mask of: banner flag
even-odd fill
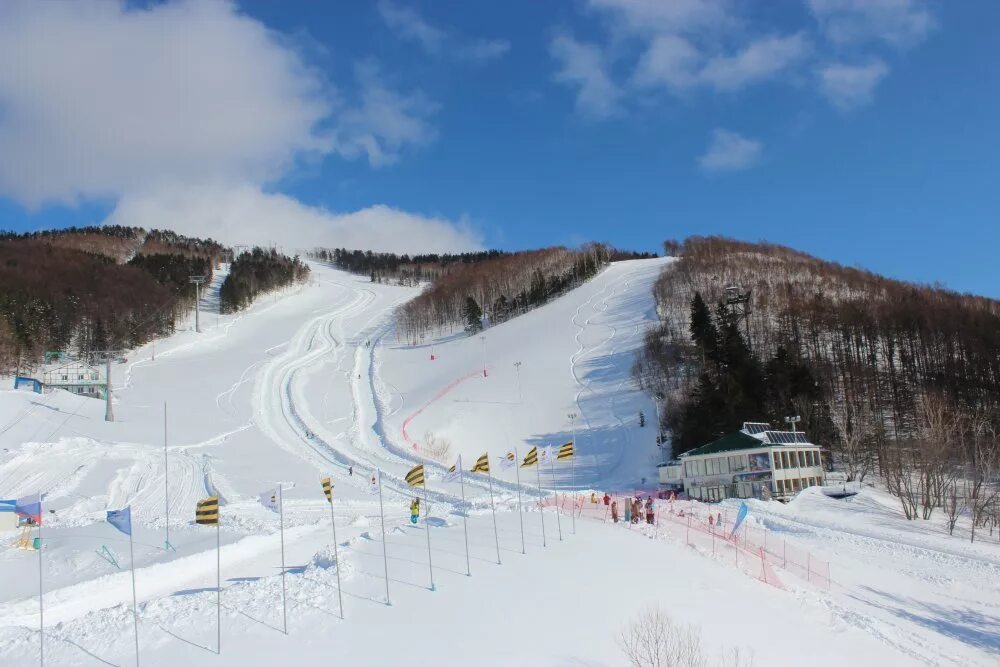
[[[504,457],[500,458],[501,469],[508,470],[516,466],[516,458],[514,452],[508,452]]]
[[[454,465],[449,468],[443,479],[444,482],[452,482],[460,479],[462,464],[461,459],[461,455],[459,455]]]
[[[27,517],[32,519],[40,525],[42,512],[41,507],[41,497],[38,493],[15,500],[15,512],[18,516]]]
[[[379,494],[380,490],[379,482],[376,474],[373,474],[369,482],[369,492],[373,495]]]
[[[538,449],[536,445],[527,453],[521,465],[523,467],[529,467],[538,464],[539,458]]]
[[[568,442],[560,447],[557,454],[557,460],[565,460],[574,457],[574,445],[572,442]]]
[[[729,536],[730,541],[734,538],[739,527],[745,519],[748,513],[748,507],[746,503],[742,502],[739,509],[737,517],[732,530]]]
[[[258,498],[261,504],[268,509],[276,513],[280,511],[279,498],[280,491],[278,487],[273,487],[275,488],[263,492],[258,495]]]
[[[205,525],[219,525],[219,500],[218,496],[213,496],[197,501],[195,522],[198,524]]]
[[[122,509],[107,511],[106,516],[107,522],[126,535],[131,535],[131,518],[130,505]]]
[[[424,486],[424,468],[423,464],[419,464],[413,468],[406,474],[405,479],[409,486]]]
[[[327,477],[321,480],[323,491],[328,503],[332,503],[332,495],[333,485],[330,477]]]
[[[471,470],[472,473],[481,472],[486,473],[490,473],[489,461],[488,457],[488,453],[485,453],[477,459],[477,461]]]

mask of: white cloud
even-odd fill
[[[267,245],[272,243],[283,246],[286,252],[320,246],[358,248],[397,252],[459,252],[480,249],[483,244],[476,230],[466,223],[412,214],[390,207],[379,205],[348,213],[337,213],[318,207],[307,206],[289,196],[262,192],[254,185],[216,187],[206,185],[161,189],[151,192],[125,196],[105,223],[167,229],[194,236],[210,236],[227,244]]]
[[[810,43],[800,34],[783,37],[777,36],[761,37],[734,54],[719,53],[708,58],[686,38],[673,35],[666,35],[655,38],[640,59],[633,77],[633,84],[642,87],[663,86],[675,92],[698,86],[710,87],[720,91],[734,91],[775,78],[786,73],[803,61],[810,52]]]
[[[735,55],[717,55],[710,59],[700,74],[700,78],[717,89],[731,91],[774,78],[800,63],[808,54],[810,50],[809,42],[800,33],[786,37],[774,36],[763,37],[752,42]]]
[[[715,129],[712,134],[711,142],[705,154],[699,158],[699,163],[702,169],[709,172],[734,171],[750,168],[759,162],[762,151],[762,146],[761,142],[744,137],[737,133],[723,129]]]
[[[878,40],[900,47],[910,46],[923,40],[934,27],[935,22],[924,0],[805,0],[826,34],[834,43],[844,44]]]
[[[579,112],[586,116],[599,119],[608,118],[616,112],[621,91],[611,78],[603,52],[595,45],[578,41],[569,34],[559,33],[550,42],[550,54],[559,63],[559,68],[555,75],[555,80],[577,90],[576,106]]]
[[[588,7],[607,12],[623,29],[633,33],[649,35],[701,32],[705,30],[716,31],[730,27],[733,22],[728,0],[588,0]]]
[[[319,75],[264,25],[240,14],[232,5],[218,2],[185,2],[159,5],[147,10],[130,10],[116,3],[81,1],[70,3],[3,2],[0,10],[0,192],[32,207],[47,201],[75,202],[82,197],[112,197],[152,181],[198,181],[223,178],[266,181],[282,175],[301,154],[323,153],[332,147],[316,126],[331,113],[331,102]]]
[[[500,39],[493,40],[487,39],[479,39],[462,50],[463,56],[476,61],[485,61],[494,60],[502,57],[510,51],[511,45],[509,41]]]
[[[437,105],[431,102],[419,91],[408,94],[398,93],[385,85],[377,65],[373,60],[356,64],[355,73],[360,89],[360,102],[358,106],[345,109],[340,113],[337,132],[336,150],[346,157],[351,158],[364,154],[373,166],[380,166],[396,162],[404,146],[420,146],[428,144],[436,138],[436,132],[426,118],[436,111]]]
[[[424,20],[417,11],[409,7],[397,4],[388,0],[380,0],[377,5],[377,11],[387,27],[401,37],[415,42],[428,53],[435,54],[440,52],[447,37],[447,32],[431,25]]]
[[[876,85],[890,72],[888,66],[880,60],[873,60],[872,62],[862,65],[830,64],[822,67],[819,71],[821,89],[825,96],[836,106],[842,110],[848,110],[871,103]]]

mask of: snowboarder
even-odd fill
[[[606,493],[603,498],[603,502],[607,507],[609,505],[611,500],[609,495]]]
[[[654,525],[654,509],[653,501],[651,496],[648,496],[646,503],[646,520],[647,524]]]
[[[420,512],[420,502],[418,498],[414,498],[410,506],[411,515],[410,519],[412,524],[417,524]]]
[[[591,497],[591,503],[594,504],[598,504],[597,495],[596,497],[596,492],[592,492]]]
[[[353,466],[349,466],[348,471],[349,469],[349,476],[353,476]]]
[[[612,501],[610,506],[612,517],[614,523],[618,523],[619,519],[618,510],[618,506],[617,501]]]
[[[714,519],[713,515],[709,514],[708,517],[708,523],[710,527],[710,530],[714,525]]]

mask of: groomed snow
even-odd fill
[[[543,487],[628,490],[655,479],[654,409],[628,379],[632,356],[654,314],[649,288],[668,259],[615,263],[590,282],[535,311],[473,337],[457,336],[411,348],[395,340],[391,310],[417,290],[378,284],[315,264],[311,283],[262,300],[240,316],[204,317],[202,334],[184,330],[151,348],[136,350],[115,371],[117,422],[105,424],[103,403],[58,392],[42,396],[0,390],[0,497],[46,493],[44,562],[47,664],[134,664],[127,540],[103,521],[105,510],[133,506],[142,664],[307,664],[317,661],[356,665],[624,665],[615,637],[632,616],[648,605],[660,605],[677,621],[698,626],[709,654],[738,647],[758,664],[995,664],[1000,654],[1000,551],[995,541],[971,545],[945,534],[941,521],[907,524],[887,497],[869,490],[847,503],[808,492],[789,505],[752,503],[750,523],[832,563],[830,591],[777,569],[783,588],[766,584],[721,558],[687,545],[675,530],[606,524],[599,512],[573,520],[546,508],[544,548],[534,468],[522,475],[524,554],[513,471],[500,470],[496,459],[508,448],[561,444],[577,433],[578,465],[543,469]],[[15,533],[0,534],[0,665],[38,664],[37,553],[14,549]],[[425,521],[410,526],[404,473],[422,456],[428,435],[451,442],[445,464],[461,453],[467,466],[485,450],[493,456],[500,558],[498,565],[487,479],[466,477],[471,577],[467,576],[458,483],[442,483],[443,464],[427,462],[435,590],[429,590]],[[194,501],[215,492],[222,496],[222,652],[215,655],[215,532],[192,524]],[[278,517],[255,502],[257,492],[284,482],[289,635],[281,633]],[[378,500],[367,489],[375,465],[383,471],[391,605],[386,605]],[[177,551],[165,551],[163,403],[167,402],[171,541]],[[340,564],[333,559],[329,512],[318,483],[326,474],[334,477]],[[336,568],[343,583],[344,619],[338,614]],[[120,561],[121,571],[96,553],[104,545]],[[638,427],[638,410],[646,412],[647,428]]]

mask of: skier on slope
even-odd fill
[[[651,525],[655,524],[654,523],[654,508],[653,501],[651,496],[647,497],[645,509],[646,509],[646,522]]]
[[[607,506],[610,504],[611,499],[608,493],[605,493],[603,500],[604,505]]]
[[[618,510],[618,506],[617,501],[612,501],[610,505],[611,512],[612,518],[614,523],[618,523],[619,519]]]
[[[414,499],[411,503],[410,508],[411,514],[410,519],[412,524],[417,524],[420,512],[420,502],[418,498],[414,498]]]

